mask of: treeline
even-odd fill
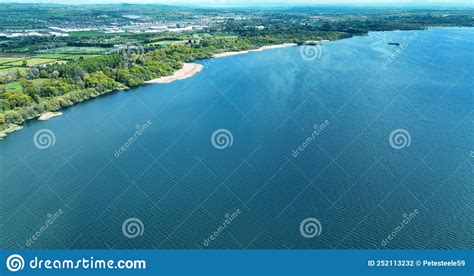
[[[0,128],[6,128],[8,124],[21,124],[25,119],[33,118],[47,111],[53,111],[73,104],[114,90],[141,85],[147,80],[168,75],[181,68],[183,63],[211,57],[215,53],[232,49],[238,50],[257,47],[256,43],[246,39],[230,41],[220,45],[216,42],[208,41],[204,44],[171,46],[143,53],[130,51],[72,61],[65,64],[52,64],[26,70],[26,74],[19,72],[19,83],[23,91],[5,91],[0,94]],[[38,82],[38,78],[45,81]],[[266,39],[260,42],[265,43]]]

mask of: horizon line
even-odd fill
[[[470,3],[462,3],[431,2],[419,3],[414,2],[408,3],[383,3],[379,2],[367,3],[318,3],[274,3],[276,4],[265,3],[253,4],[249,5],[246,3],[241,4],[219,5],[221,4],[216,5],[201,3],[203,4],[197,4],[177,2],[168,3],[156,2],[137,2],[123,1],[117,2],[105,1],[98,3],[60,3],[53,1],[47,0],[39,2],[35,2],[26,0],[28,1],[14,1],[0,2],[0,5],[5,4],[24,4],[47,5],[78,6],[116,5],[134,5],[138,6],[143,5],[157,5],[175,7],[189,7],[212,8],[285,8],[318,7],[360,7],[383,8],[387,8],[391,7],[396,8],[450,8],[448,7],[457,8],[462,7],[474,9],[474,5]]]

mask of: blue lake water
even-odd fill
[[[66,109],[63,116],[44,122],[32,121],[0,143],[0,248],[474,248],[473,126],[474,58],[474,28],[436,28],[425,31],[374,32],[365,36],[323,43],[321,47],[306,49],[294,47],[201,61],[206,68],[192,78],[167,84],[148,85],[127,91],[120,91]],[[317,219],[320,224],[320,236],[306,238],[300,231],[300,223],[307,218]],[[216,148],[211,141],[212,134],[219,129],[230,131],[232,143],[222,149]],[[123,234],[122,224],[129,218],[137,218],[142,224],[137,237],[130,238]],[[44,150],[35,146],[35,133],[44,133],[44,128],[54,134],[54,144]],[[389,143],[392,132],[401,134]],[[397,41],[401,46],[387,44]]]

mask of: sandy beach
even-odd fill
[[[150,84],[155,83],[169,83],[174,81],[179,80],[185,79],[193,76],[202,70],[203,66],[199,64],[191,63],[185,63],[183,67],[170,76],[166,76],[150,80],[144,83]],[[226,52],[212,55],[215,58],[226,57],[235,55],[246,54],[250,52],[255,52],[273,49],[289,47],[297,46],[297,44],[291,43],[283,43],[285,44],[272,45],[264,46],[257,49],[245,51],[231,52]]]
[[[281,48],[292,47],[297,46],[297,44],[291,43],[283,43],[285,44],[270,45],[261,47],[257,49],[244,51],[232,52],[227,52],[216,54],[213,55],[214,58],[218,58],[231,56],[245,54],[252,52],[264,51],[265,50],[276,49]]]
[[[172,75],[158,78],[147,81],[145,83],[151,84],[152,83],[168,83],[172,82],[176,80],[180,80],[188,78],[193,76],[197,73],[201,71],[203,68],[203,66],[199,64],[191,63],[185,63],[183,67]]]
[[[38,120],[43,121],[48,120],[54,117],[60,116],[63,114],[60,112],[47,112],[43,114],[38,118]]]
[[[245,54],[249,53],[251,51],[240,51],[236,52],[227,52],[216,54],[213,55],[214,58],[218,58],[231,56]]]

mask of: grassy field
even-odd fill
[[[10,63],[24,60],[26,58],[24,57],[0,57],[0,65],[4,65]]]
[[[150,42],[152,43],[147,43],[146,46],[158,46],[169,45],[182,43],[187,41],[185,40],[160,40],[162,41]]]
[[[22,88],[18,82],[12,82],[14,83],[3,84],[5,85],[0,85],[0,91],[22,91]]]
[[[44,53],[47,54],[105,54],[110,53],[111,49],[110,48],[92,47],[71,47],[67,46],[69,47],[62,47],[49,49]]]
[[[83,58],[85,59],[93,57],[102,56],[99,54],[44,54],[36,56],[37,58],[50,59],[61,60],[65,61],[76,60],[82,57]]]
[[[57,63],[64,63],[82,58],[86,59],[88,58],[100,56],[100,54],[86,54],[88,53],[80,54],[43,54],[35,56],[17,57],[0,57],[0,76],[2,76],[12,72],[16,72],[18,70],[23,72],[29,67],[48,64]],[[26,67],[24,67],[24,61],[26,61]]]
[[[103,32],[97,31],[79,31],[75,32],[70,32],[69,35],[71,37],[95,37],[99,36],[110,35],[108,34]]]
[[[14,62],[10,63],[8,63],[8,65],[15,66],[22,66],[24,61],[26,61],[26,65],[29,66],[33,66],[46,64],[53,63],[57,61],[56,59],[51,59],[39,58],[33,57],[35,58],[29,58]]]
[[[23,72],[25,72],[26,68],[18,67],[9,67],[1,69],[0,70],[0,76],[3,76],[9,73],[18,71]]]
[[[0,91],[17,91],[21,92],[22,90],[22,88],[19,82],[12,82],[14,83],[3,84],[5,85],[0,85]],[[40,84],[47,80],[48,79],[38,78],[40,79],[35,79],[31,81],[35,83],[37,84]]]
[[[72,56],[76,56],[72,54],[41,54],[36,56],[37,58],[52,59],[68,59]]]

